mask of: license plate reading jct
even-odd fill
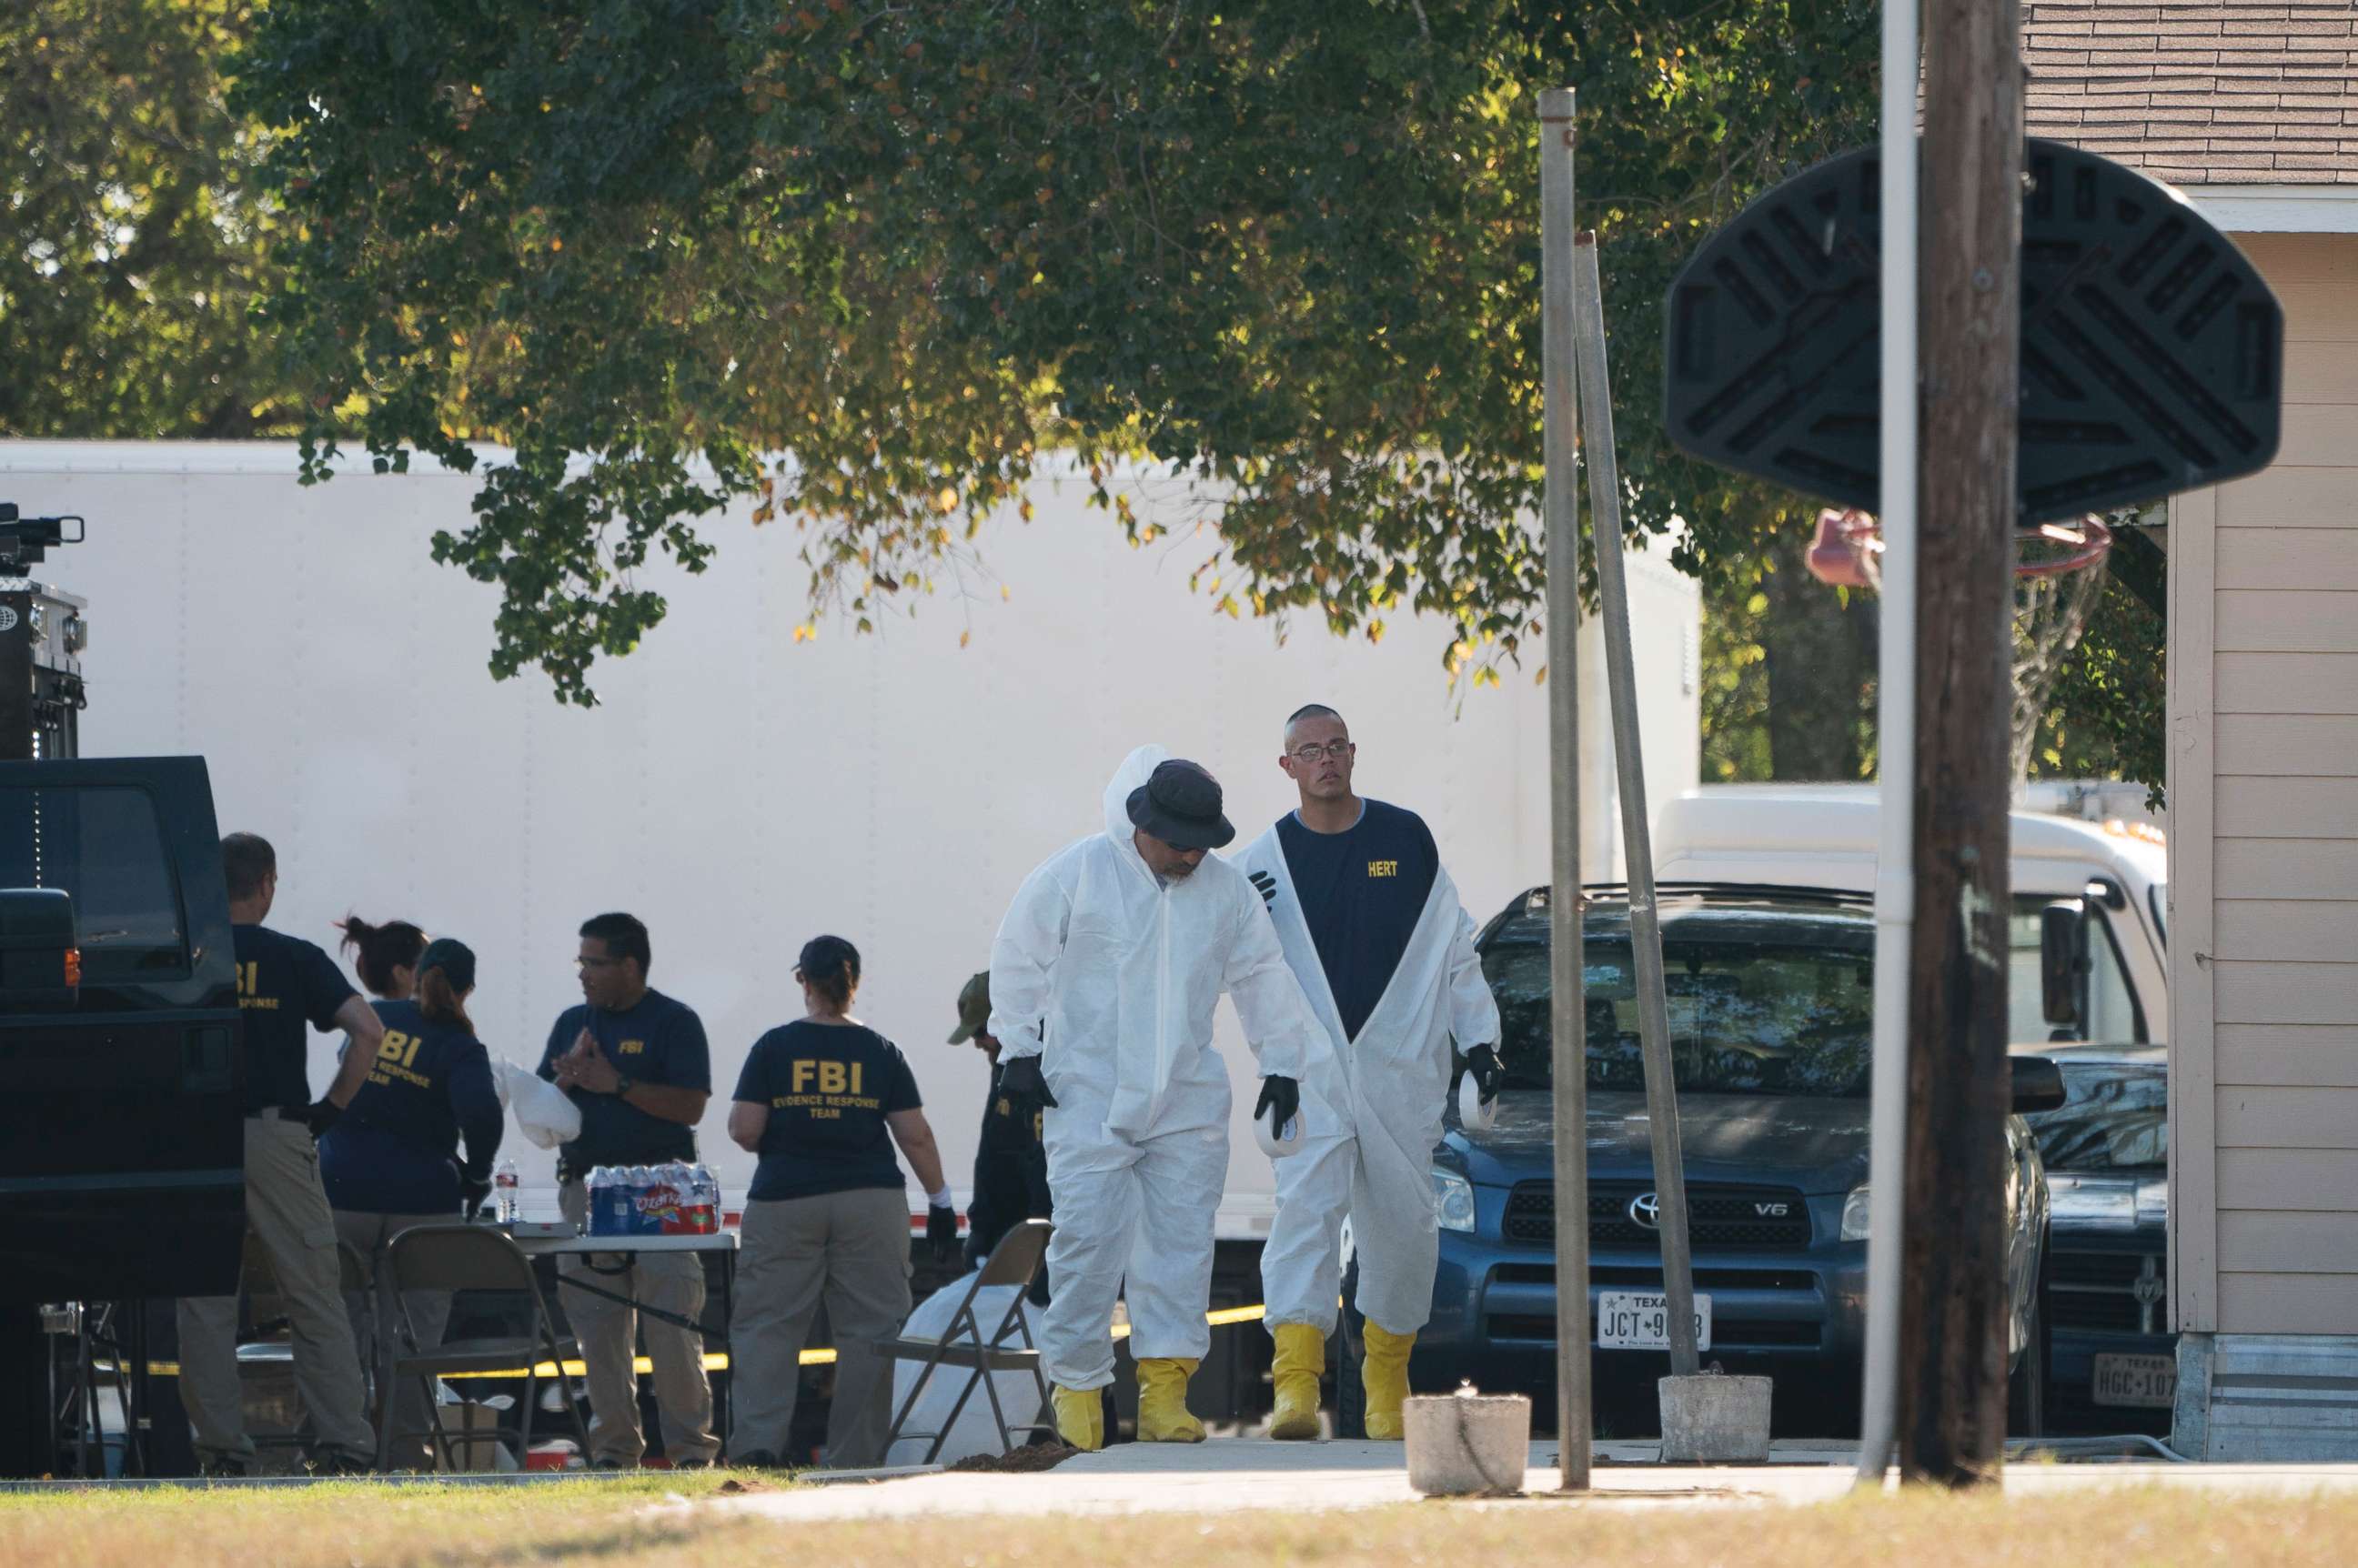
[[[2177,1368],[2173,1357],[2156,1355],[2100,1354],[2093,1357],[2093,1400],[2099,1406],[2143,1408],[2169,1408],[2174,1405]]]
[[[1667,1303],[1662,1294],[1614,1291],[1599,1292],[1597,1311],[1597,1347],[1664,1350],[1669,1348]],[[1711,1301],[1708,1295],[1698,1293],[1693,1297],[1697,1350],[1709,1350],[1711,1343]]]

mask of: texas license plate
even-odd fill
[[[2093,1400],[2099,1406],[2146,1408],[2169,1408],[2174,1405],[2177,1371],[2175,1357],[2161,1355],[2099,1354],[2093,1357]]]
[[[1596,1318],[1598,1348],[1669,1349],[1668,1308],[1663,1294],[1606,1290],[1599,1293]],[[1711,1298],[1697,1292],[1693,1297],[1697,1350],[1709,1350],[1711,1342]]]

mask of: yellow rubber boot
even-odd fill
[[[1365,1400],[1365,1433],[1368,1439],[1394,1441],[1403,1438],[1402,1408],[1408,1393],[1408,1361],[1416,1339],[1415,1332],[1396,1336],[1369,1320],[1364,1324],[1365,1351],[1362,1373]]]
[[[1076,1449],[1090,1452],[1100,1450],[1104,1445],[1102,1396],[1100,1389],[1073,1390],[1053,1385],[1052,1397],[1056,1430],[1061,1441]]]
[[[1137,1364],[1140,1396],[1137,1439],[1142,1442],[1195,1443],[1204,1441],[1206,1433],[1200,1421],[1188,1411],[1185,1400],[1188,1380],[1200,1364],[1195,1358],[1141,1358]]]
[[[1273,1330],[1275,1347],[1272,1378],[1276,1399],[1269,1436],[1281,1441],[1312,1440],[1320,1436],[1320,1381],[1325,1360],[1325,1336],[1315,1325],[1299,1323],[1278,1325]]]

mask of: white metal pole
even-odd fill
[[[1876,881],[1868,1276],[1858,1484],[1879,1488],[1884,1483],[1896,1433],[1909,1041],[1907,1037],[1913,896],[1911,851],[1915,740],[1916,558],[1919,457],[1918,337],[1919,162],[1916,127],[1920,48],[1919,0],[1885,0],[1882,38],[1880,472],[1881,570],[1877,745],[1880,832]]]
[[[1547,676],[1551,723],[1552,879],[1550,885],[1554,1224],[1560,1487],[1569,1492],[1589,1488],[1592,1432],[1584,1025],[1579,822],[1577,642],[1578,568],[1574,280],[1574,93],[1558,88],[1540,92],[1542,246],[1544,509],[1547,553]]]

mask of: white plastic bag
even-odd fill
[[[578,1106],[554,1084],[502,1057],[496,1060],[495,1080],[503,1098],[523,1133],[539,1148],[552,1149],[580,1137],[581,1119]]]
[[[1001,1443],[986,1391],[976,1386],[952,1426],[936,1462],[946,1465],[977,1454],[999,1454]],[[934,1371],[906,1423],[914,1430],[939,1429],[972,1373],[944,1365]],[[941,1338],[973,1279],[971,1271],[917,1303],[902,1331],[904,1337]],[[1006,1417],[1011,1423],[1040,1419],[1043,1412],[1037,1383],[1028,1372],[1002,1371],[990,1374]],[[1012,1285],[981,1289],[973,1306],[984,1336],[996,1329],[1016,1291]],[[932,1439],[903,1437],[892,1444],[884,1462],[889,1465],[923,1464]],[[922,1362],[900,1359],[894,1363],[893,1409],[897,1411],[921,1373]],[[1027,1441],[1032,1433],[1015,1433],[1018,1444]],[[1021,1341],[1011,1333],[1008,1344],[1020,1346]],[[963,1333],[957,1343],[968,1343]]]

